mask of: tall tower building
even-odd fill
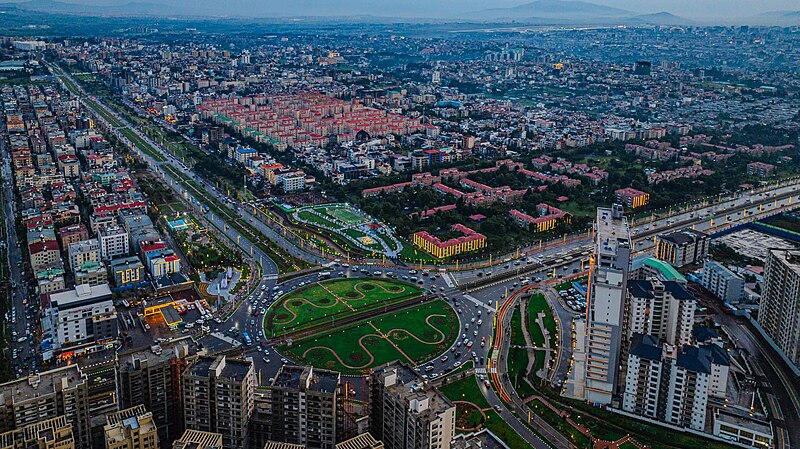
[[[182,436],[173,443],[172,449],[222,449],[223,445],[223,438],[221,434],[217,433],[207,432],[189,429],[185,431]]]
[[[183,431],[183,412],[181,392],[181,375],[196,356],[195,343],[188,336],[166,344],[158,345],[149,348],[117,353],[117,380],[119,399],[122,408],[129,408],[141,404],[152,413],[154,422],[157,427],[162,447],[165,447],[180,436]]]
[[[764,284],[758,315],[758,322],[790,361],[800,367],[800,250],[770,249],[768,255],[765,267]]]
[[[455,429],[455,405],[434,388],[428,387],[416,372],[407,365],[397,362],[375,369],[370,375],[369,420],[370,433],[377,439],[382,441],[387,449],[450,449]]]
[[[151,413],[147,411],[143,405],[122,410],[107,416],[104,431],[105,449],[159,449],[158,433]]]
[[[0,434],[0,447],[5,448],[68,449],[76,449],[75,441],[73,437],[72,427],[64,415],[49,419]]]
[[[191,429],[222,434],[224,449],[244,448],[248,443],[248,425],[254,406],[254,390],[256,382],[254,367],[251,361],[230,359],[222,355],[215,357],[201,356],[192,363],[182,375],[182,382],[184,421],[187,429]]]
[[[277,442],[299,444],[311,449],[334,449],[336,443],[342,439],[343,431],[343,409],[339,392],[341,387],[340,373],[318,369],[284,365],[276,376],[271,389],[272,431],[271,440]]]
[[[88,386],[86,375],[82,373],[76,364],[59,368],[5,383],[0,385],[0,433],[16,430],[51,419],[64,416],[71,425],[76,447],[83,448],[91,447],[90,418],[88,400]]]
[[[587,314],[584,322],[576,323],[576,339],[583,340],[576,343],[573,366],[566,387],[566,395],[597,404],[610,404],[616,391],[621,362],[621,346],[624,335],[623,327],[628,276],[630,265],[631,246],[630,231],[621,205],[614,205],[610,208],[598,208],[595,226],[594,251],[590,266]]]

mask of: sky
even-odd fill
[[[404,17],[427,17],[440,18],[453,17],[485,9],[508,7],[527,3],[531,0],[289,0],[186,0],[56,0],[64,2],[97,5],[115,5],[133,2],[141,2],[168,5],[178,7],[187,14],[194,12],[207,15],[211,11],[218,15],[228,14],[238,16],[250,14],[260,16],[327,15],[366,15]],[[651,13],[665,11],[694,20],[702,19],[747,17],[769,11],[784,10],[800,10],[800,2],[796,0],[586,0],[597,4],[629,10],[640,13]]]

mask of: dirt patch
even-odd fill
[[[476,430],[482,427],[485,420],[484,414],[478,407],[471,403],[465,402],[456,402],[456,427],[461,430],[467,431]]]
[[[368,283],[363,283],[365,284],[360,284],[359,287],[363,290],[367,291],[375,289],[375,285]]]
[[[277,315],[276,314],[275,319],[277,321],[284,321],[291,317],[290,316],[290,315],[285,313],[281,313]]]
[[[322,298],[317,302],[320,304],[328,304],[332,302],[331,299],[327,298]]]
[[[296,300],[294,301],[292,301],[291,305],[295,307],[298,307],[302,305],[303,303],[302,301]]]
[[[350,291],[344,294],[345,297],[352,298],[358,298],[362,296],[359,293]]]
[[[350,353],[347,357],[348,362],[354,365],[359,365],[363,364],[366,360],[366,357],[364,353],[360,352],[353,352],[355,353]]]

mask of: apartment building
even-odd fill
[[[710,240],[710,236],[702,232],[691,229],[684,229],[664,234],[659,234],[656,238],[656,257],[661,260],[665,261],[678,268],[688,265],[698,263],[704,259],[708,253]]]
[[[741,276],[733,272],[723,265],[713,260],[705,260],[703,269],[702,285],[709,291],[718,298],[729,304],[734,304],[738,303],[745,298],[745,281]]]
[[[28,426],[36,425],[55,418],[64,417],[70,425],[76,448],[87,448],[91,446],[90,418],[88,399],[88,382],[86,376],[77,365],[73,364],[12,381],[0,385],[0,394],[3,399],[0,403],[0,432],[21,430]]]
[[[106,449],[159,449],[158,433],[151,413],[147,411],[143,405],[121,410],[106,416],[106,424],[103,429]]]
[[[74,271],[75,284],[78,285],[85,284],[91,287],[106,284],[108,283],[108,273],[105,267],[97,262],[92,261],[79,265]]]
[[[183,409],[181,393],[181,375],[196,356],[197,346],[189,336],[167,343],[165,342],[149,348],[118,352],[116,361],[118,400],[122,407],[129,408],[141,404],[151,413],[163,447],[178,438],[183,433]]]
[[[770,249],[766,261],[762,295],[758,315],[758,322],[787,358],[796,365],[800,367],[800,250]]]
[[[275,377],[271,387],[272,432],[271,441],[296,444],[312,449],[333,449],[337,442],[343,438],[343,416],[344,412],[339,394],[342,387],[339,373],[315,368],[284,365]]]
[[[0,449],[74,449],[78,448],[75,443],[72,430],[72,426],[64,415],[48,419],[0,434]]]
[[[202,356],[198,358],[182,373],[182,389],[184,405],[184,423],[186,428],[223,434],[223,447],[227,449],[242,448],[248,444],[248,425],[254,406],[254,390],[256,382],[254,368],[252,362],[228,358],[224,355],[215,357]]]
[[[96,239],[89,239],[70,244],[68,248],[69,269],[74,273],[79,267],[88,262],[100,262],[100,242]]]
[[[54,346],[59,349],[96,344],[104,344],[117,339],[119,335],[119,327],[115,308],[111,298],[112,294],[108,284],[93,286],[82,284],[71,290],[51,294],[48,312],[54,327]]]
[[[175,440],[172,446],[172,449],[223,449],[223,438],[222,434],[188,429],[183,434],[179,439]]]
[[[382,441],[387,449],[449,449],[455,433],[455,405],[437,390],[426,385],[418,373],[408,366],[397,362],[373,370],[370,375],[369,418],[370,433],[377,439]]]
[[[692,333],[696,303],[695,297],[680,283],[673,281],[664,281],[654,280],[628,280],[625,310],[624,337],[627,341],[634,333],[649,334],[669,344],[677,346],[690,344],[692,340]]]
[[[624,337],[625,304],[632,246],[628,224],[620,205],[615,205],[611,208],[598,208],[595,226],[594,251],[590,266],[590,286],[587,319],[583,322],[576,322],[576,339],[584,341],[578,341],[574,352],[573,367],[566,383],[567,395],[574,398],[600,404],[610,404],[617,390],[622,342]]]
[[[99,229],[97,236],[100,246],[100,256],[103,261],[108,261],[118,257],[127,256],[130,251],[128,235],[124,228],[117,226],[111,226]]]
[[[628,208],[634,209],[640,207],[646,206],[649,202],[650,194],[639,190],[628,187],[628,188],[619,189],[615,191],[615,197],[617,202]]]
[[[643,416],[699,431],[705,430],[708,401],[712,389],[727,388],[728,361],[727,353],[717,345],[698,347],[685,345],[680,349],[672,345],[665,344],[652,335],[634,334],[631,340],[622,406],[623,410]]]

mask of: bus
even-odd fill
[[[325,279],[329,279],[332,277],[333,273],[329,271],[324,271],[326,272],[322,272],[318,273],[318,278],[321,280]]]
[[[243,332],[242,335],[243,340],[245,344],[245,345],[249,346],[252,345],[252,341],[248,333],[247,332]]]

